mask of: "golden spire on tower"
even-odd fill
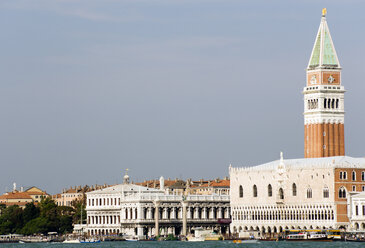
[[[322,15],[323,17],[326,16],[327,12],[327,10],[328,9],[324,8],[322,10]]]

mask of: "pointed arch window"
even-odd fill
[[[343,187],[342,186],[339,190],[339,198],[343,198],[341,199],[346,198],[346,189]]]
[[[295,196],[297,195],[297,187],[295,183],[293,183],[292,186],[292,195]]]
[[[279,197],[282,201],[284,198],[284,192],[282,188],[280,188],[279,191]]]
[[[242,198],[243,198],[243,188],[241,184],[239,187],[239,197]]]
[[[270,183],[268,186],[268,196],[271,197],[272,197],[272,187]]]
[[[307,198],[312,198],[312,190],[313,189],[309,188],[307,190]]]
[[[253,185],[253,197],[257,197],[257,186],[255,185]]]
[[[329,198],[329,191],[328,187],[325,187],[323,190],[323,198]]]

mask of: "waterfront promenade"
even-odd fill
[[[35,244],[21,244],[21,247],[26,248],[46,248],[51,247],[56,248],[67,247],[82,247],[115,248],[119,247],[134,248],[155,248],[159,247],[164,248],[186,248],[190,247],[203,248],[222,248],[245,247],[274,248],[278,247],[283,248],[342,248],[352,247],[351,248],[363,247],[363,243],[343,242],[331,242],[327,243],[319,242],[287,242],[283,241],[277,242],[263,242],[252,244],[236,244],[231,241],[217,241],[195,242],[167,241],[163,242],[153,241],[148,242],[104,242],[96,244],[67,244],[57,243]],[[10,248],[19,247],[19,244],[2,244],[1,248]]]

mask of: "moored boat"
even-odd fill
[[[73,244],[77,243],[81,243],[82,242],[78,239],[71,239],[63,241],[63,243],[71,243]]]

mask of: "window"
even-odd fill
[[[364,181],[365,181],[365,172],[363,170],[361,173],[361,180]]]
[[[345,179],[346,181],[347,177],[347,172],[345,172],[347,171],[343,172],[343,179]]]
[[[365,191],[365,186],[362,186],[362,191]]]
[[[312,198],[312,190],[313,189],[309,188],[307,190],[307,198]]]
[[[352,187],[352,191],[356,192],[354,191],[356,191],[356,186],[354,184]]]
[[[343,187],[342,186],[339,190],[339,198],[346,198],[346,189]]]
[[[297,187],[295,183],[293,183],[292,186],[292,195],[295,196],[297,195]]]
[[[354,170],[352,173],[352,180],[355,181],[356,181],[356,172]]]
[[[243,188],[241,184],[239,187],[239,197],[242,198],[243,198]]]
[[[365,216],[365,205],[362,205],[362,215]]]
[[[268,196],[271,197],[272,197],[272,187],[270,183],[268,186]]]
[[[340,172],[339,175],[339,179],[343,179],[343,172]]]
[[[282,188],[279,189],[279,194],[280,200],[283,200],[284,198],[284,193]]]
[[[359,210],[358,212],[359,208],[358,210],[358,205],[356,205],[355,208],[355,215],[359,215]]]
[[[326,186],[323,190],[323,198],[329,198],[329,190]]]
[[[255,184],[253,187],[253,197],[257,197],[257,187]]]

